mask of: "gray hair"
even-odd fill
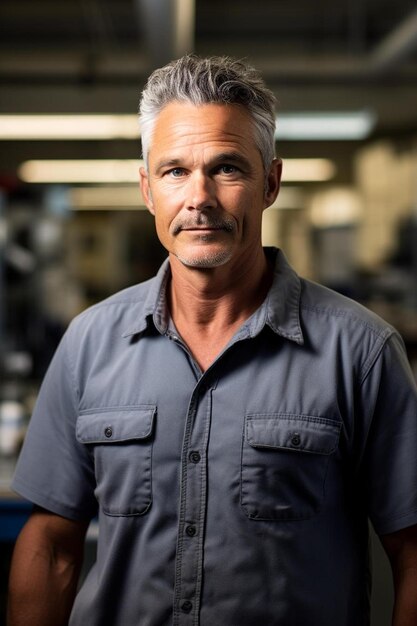
[[[228,57],[215,57],[201,58],[195,55],[187,55],[152,72],[142,93],[139,107],[142,149],[143,158],[147,164],[150,143],[158,114],[170,102],[184,102],[198,105],[214,103],[219,104],[239,104],[245,107],[252,119],[254,127],[254,139],[261,155],[265,172],[269,171],[270,166],[275,155],[275,96],[266,86],[259,72],[250,66]]]

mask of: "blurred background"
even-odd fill
[[[140,145],[136,112],[141,90],[151,70],[187,52],[230,55],[247,60],[260,70],[278,99],[277,153],[284,161],[284,185],[276,204],[264,213],[263,243],[282,247],[298,272],[359,300],[394,324],[404,337],[410,361],[417,377],[417,9],[413,0],[314,0],[244,0],[224,2],[213,0],[2,0],[0,7],[0,546],[3,554],[0,575],[1,624],[9,557],[16,534],[28,512],[28,505],[11,495],[10,478],[39,385],[53,352],[70,319],[91,304],[124,287],[150,277],[166,255],[155,237],[152,218],[144,209],[137,182]],[[373,625],[388,626],[392,593],[389,573],[378,543],[374,537],[376,570]]]

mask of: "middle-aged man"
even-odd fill
[[[37,505],[17,544],[11,573],[10,626],[114,626],[366,626],[369,622],[368,516],[380,537],[392,564],[396,593],[394,626],[417,626],[417,407],[416,387],[397,331],[354,302],[298,276],[279,251],[261,246],[261,220],[264,209],[273,203],[279,190],[281,162],[274,157],[274,98],[254,69],[229,59],[187,56],[153,73],[141,98],[141,124],[145,167],[140,170],[142,192],[169,258],[154,279],[126,290],[87,310],[71,324],[46,375],[15,476],[14,489]],[[97,512],[99,527],[97,560],[74,601],[86,527]]]

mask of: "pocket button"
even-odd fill
[[[113,434],[113,429],[110,427],[106,427],[104,431],[106,438],[111,438]]]

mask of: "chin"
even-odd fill
[[[232,251],[228,250],[220,251],[216,253],[203,253],[201,252],[195,255],[189,254],[190,255],[184,254],[185,255],[178,254],[176,255],[179,261],[184,265],[188,267],[206,269],[218,267],[226,264],[232,258]]]

